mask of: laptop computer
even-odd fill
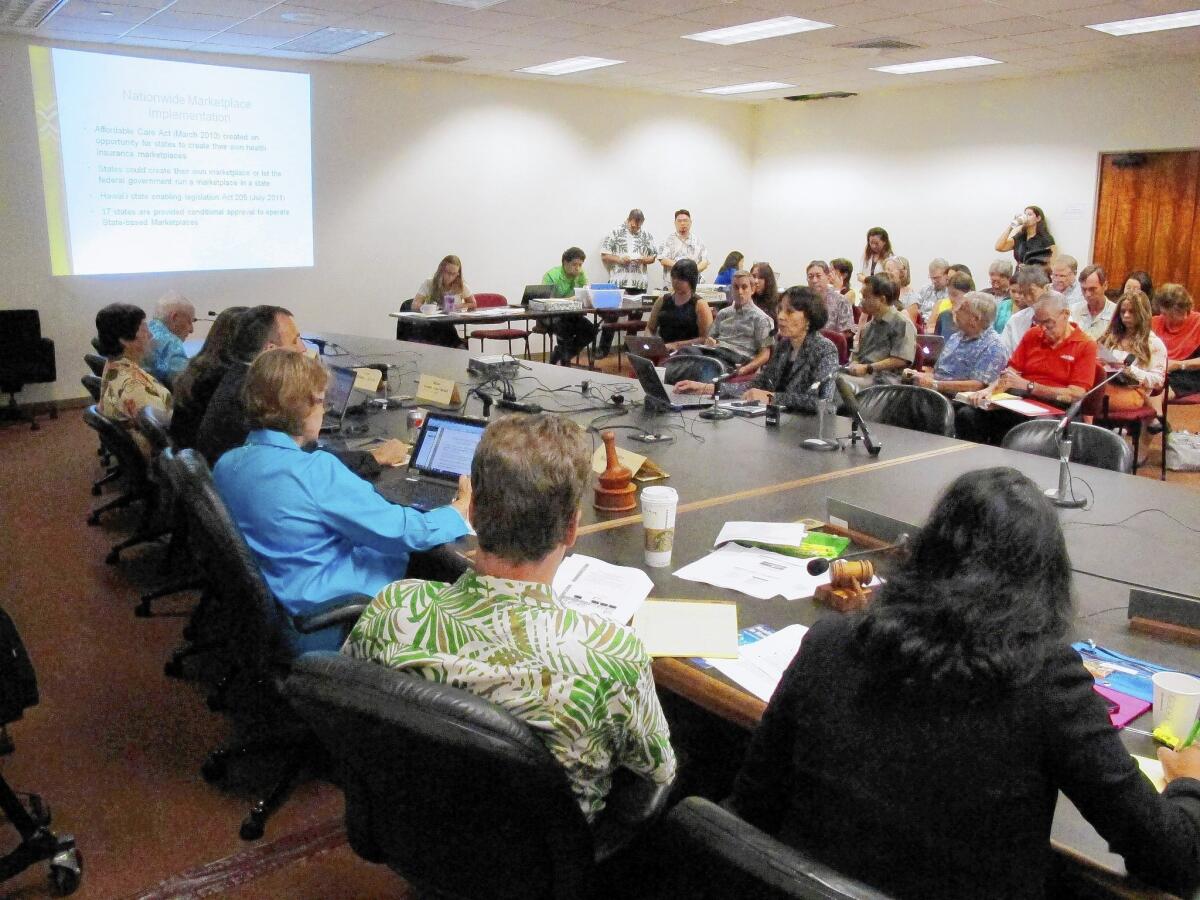
[[[627,352],[653,360],[665,358],[669,353],[665,342],[661,337],[650,335],[629,335],[626,339]]]
[[[553,292],[553,285],[547,284],[533,284],[526,285],[523,291],[521,302],[521,306],[527,306],[530,300],[535,299],[551,299]]]
[[[459,475],[470,475],[471,465],[476,448],[488,423],[482,419],[463,417],[431,411],[427,416],[412,450],[407,473],[402,480],[387,481],[376,485],[378,491],[389,501],[425,511],[451,503],[457,493]]]
[[[329,366],[330,377],[325,394],[325,410],[320,431],[324,433],[335,433],[341,430],[352,393],[356,377],[354,370],[348,368]]]
[[[711,398],[692,394],[682,394],[669,391],[650,360],[632,353],[628,356],[640,384],[645,394],[645,404],[648,409],[657,409],[677,412],[687,409],[706,408],[712,404]]]

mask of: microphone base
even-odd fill
[[[733,413],[727,410],[715,406],[704,409],[697,414],[699,418],[712,421],[730,419],[734,417]]]
[[[840,444],[836,442],[821,438],[809,438],[802,441],[801,446],[804,449],[814,451],[835,451],[841,449]]]
[[[1086,499],[1077,498],[1070,495],[1063,495],[1055,488],[1044,490],[1045,496],[1049,499],[1051,503],[1057,507],[1074,509],[1083,508],[1086,504]]]

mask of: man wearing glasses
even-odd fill
[[[187,365],[189,360],[185,352],[183,343],[193,332],[196,319],[193,304],[185,297],[174,291],[170,291],[158,300],[154,318],[149,322],[152,344],[146,359],[146,369],[160,381],[170,388],[174,379]]]
[[[984,443],[999,443],[1007,431],[1027,418],[1011,411],[990,407],[990,397],[997,392],[1007,392],[1064,408],[1082,397],[1094,384],[1097,356],[1097,345],[1070,320],[1069,306],[1064,296],[1048,290],[1033,308],[1032,326],[1019,343],[1006,368],[992,385],[963,396],[966,402],[956,409],[956,433],[959,438]]]

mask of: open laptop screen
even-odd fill
[[[328,414],[336,418],[341,416],[347,405],[351,395],[356,378],[356,373],[351,369],[334,366],[329,368],[330,378],[326,388],[325,397],[325,409]]]
[[[427,417],[412,454],[411,467],[424,474],[455,480],[459,475],[469,475],[475,450],[483,434],[487,423],[481,420],[431,413]]]

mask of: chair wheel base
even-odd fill
[[[88,515],[86,522],[90,526],[95,526],[99,525],[100,519],[98,513],[92,513]]]
[[[255,841],[261,839],[264,833],[265,827],[263,820],[265,814],[256,807],[243,821],[239,830],[239,835],[242,840],[247,841]]]
[[[116,565],[120,560],[120,550],[114,549],[109,552],[105,557],[105,563],[109,565]]]
[[[216,751],[207,757],[201,768],[201,774],[203,779],[208,783],[214,783],[223,779],[227,773],[228,769],[227,759],[220,751]]]
[[[165,676],[176,679],[180,679],[184,677],[184,671],[182,661],[172,658],[165,663],[163,668]]]
[[[101,496],[102,491],[99,485],[92,485],[91,492],[92,496]]]
[[[81,882],[83,870],[83,855],[76,847],[57,855],[51,863],[49,871],[50,889],[53,896],[60,897],[68,896],[76,891]]]
[[[150,603],[147,601],[141,601],[135,608],[134,613],[136,617],[143,618],[150,618],[152,614]]]

